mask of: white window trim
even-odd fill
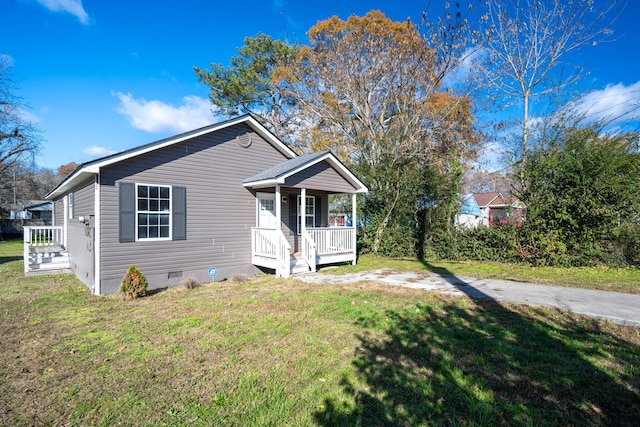
[[[70,192],[68,195],[67,200],[67,206],[68,218],[73,220],[74,216],[74,192]]]
[[[312,217],[312,223],[311,227],[315,227],[316,207],[315,196],[311,196],[307,195],[306,198],[306,207],[313,206],[313,214],[305,214],[305,219],[308,217]],[[296,219],[297,235],[301,235],[301,197],[299,194],[297,197],[297,214]],[[311,198],[312,202],[310,204],[309,202]]]
[[[170,185],[153,184],[139,183],[135,183],[135,231],[136,241],[144,242],[155,241],[168,241],[172,240],[172,227],[173,223],[172,219],[173,213],[172,207],[173,201],[173,187]],[[139,238],[139,213],[141,213],[138,208],[138,186],[165,187],[169,188],[169,212],[158,212],[158,214],[169,214],[169,236],[167,237]],[[151,213],[151,211],[147,211],[145,212]]]

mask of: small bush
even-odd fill
[[[124,276],[119,289],[123,294],[126,299],[135,299],[146,295],[147,283],[146,277],[133,265],[130,266]]]
[[[195,289],[199,286],[199,282],[194,278],[192,277],[188,277],[183,280],[182,279],[181,285],[185,288],[189,290]]]
[[[244,283],[248,281],[250,277],[245,274],[235,274],[231,279],[232,282],[235,283]]]

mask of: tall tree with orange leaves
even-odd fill
[[[412,21],[394,22],[378,11],[371,11],[363,17],[353,16],[346,20],[334,17],[316,24],[308,33],[309,45],[301,48],[296,66],[281,75],[288,80],[299,109],[309,126],[299,134],[311,150],[333,149],[344,161],[353,164],[365,180],[371,191],[365,205],[368,221],[368,242],[372,251],[393,254],[398,240],[413,239],[424,230],[426,224],[420,223],[424,210],[447,206],[441,214],[448,224],[460,174],[460,161],[472,155],[477,136],[474,130],[469,98],[442,90],[442,81],[452,69],[451,57],[443,53],[444,46],[432,44]],[[452,191],[435,201],[435,194],[442,192],[432,187],[436,180]]]

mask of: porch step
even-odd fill
[[[299,253],[291,254],[290,267],[291,265],[291,274],[295,274],[304,273],[309,271],[309,266]]]

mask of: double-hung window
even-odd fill
[[[150,185],[136,184],[137,228],[137,240],[162,239],[171,239],[171,187],[167,186]]]
[[[68,217],[69,219],[73,219],[74,217],[74,193],[72,192],[68,194],[67,205],[68,203]]]
[[[310,228],[315,227],[315,196],[306,196],[304,217],[305,219],[305,227]],[[301,233],[301,222],[302,218],[301,207],[301,196],[297,196],[297,224],[298,228],[297,233],[299,236]]]

